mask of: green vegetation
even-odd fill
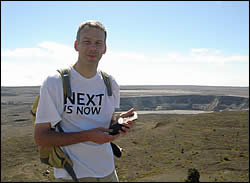
[[[188,168],[188,176],[186,180],[185,181],[185,182],[189,182],[196,183],[201,182],[199,181],[200,177],[200,174],[198,170],[194,168],[190,168],[189,170]]]

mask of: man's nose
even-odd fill
[[[94,43],[92,43],[89,45],[89,49],[96,50],[97,48],[96,44]]]

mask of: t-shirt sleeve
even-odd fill
[[[111,77],[112,83],[112,91],[114,99],[114,105],[116,109],[120,108],[120,87],[116,81],[113,77]]]
[[[49,122],[51,123],[51,127],[53,127],[62,119],[60,115],[59,109],[55,106],[59,106],[56,103],[57,100],[54,92],[54,94],[50,91],[52,90],[48,88],[48,77],[44,82],[40,89],[40,98],[37,110],[36,119],[35,123],[45,123]]]

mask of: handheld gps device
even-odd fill
[[[134,112],[131,116],[125,117],[126,118],[121,117],[118,119],[118,123],[115,124],[110,127],[110,129],[113,129],[113,131],[108,133],[111,135],[115,135],[119,133],[119,129],[120,130],[124,131],[122,129],[122,126],[127,127],[125,128],[129,128],[122,124],[128,121],[133,121],[139,118],[138,117],[138,116],[136,112]]]

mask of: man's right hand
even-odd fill
[[[114,135],[109,135],[109,132],[112,132],[112,129],[110,129],[99,127],[101,128],[96,128],[89,130],[88,129],[88,133],[89,141],[91,141],[98,144],[102,144],[114,141],[117,137],[119,137],[120,134]]]
[[[114,140],[119,136],[119,134],[112,136],[114,135],[109,135],[109,132],[112,132],[112,129],[102,128],[103,127],[77,132],[58,132],[51,130],[51,126],[50,123],[40,123],[35,125],[35,130],[34,135],[35,143],[40,146],[48,147],[57,146],[62,146],[74,144],[89,141],[91,141],[98,144],[102,144],[113,141]]]

